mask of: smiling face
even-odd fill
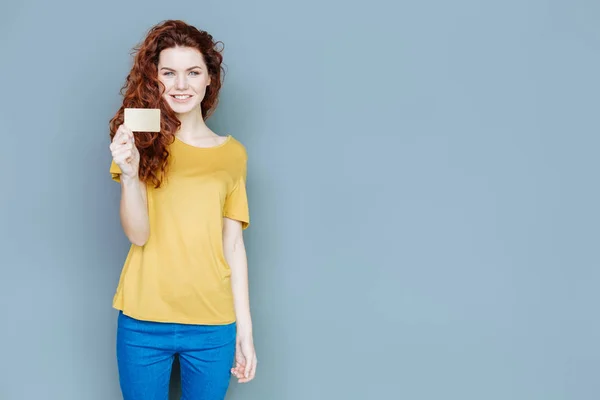
[[[201,53],[196,48],[182,47],[176,47],[163,50],[159,55],[158,70],[158,77],[165,87],[164,98],[176,114],[185,114],[199,107],[205,95],[207,86],[210,84],[210,77]]]

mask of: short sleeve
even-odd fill
[[[112,179],[117,182],[120,182],[120,177],[121,171],[118,165],[113,160],[111,164],[109,172],[110,172],[111,176]]]
[[[246,187],[247,169],[247,161],[244,159],[241,170],[232,189],[228,194],[225,201],[224,210],[224,217],[240,221],[242,222],[242,228],[247,229],[250,223],[249,216],[249,210]]]

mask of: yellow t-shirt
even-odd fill
[[[147,184],[147,195],[150,231],[149,239],[144,246],[132,245],[125,261],[113,302],[113,307],[134,318],[145,320],[194,324],[224,324],[236,322],[230,278],[231,272],[224,255],[222,237],[224,216],[241,221],[245,230],[249,225],[249,213],[246,189],[247,155],[245,147],[229,134],[224,142],[214,147],[202,148],[190,145],[177,138],[169,147],[170,154],[167,174],[160,188],[155,189],[152,183]],[[119,182],[121,170],[113,161],[109,170],[113,179]]]

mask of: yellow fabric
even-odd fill
[[[144,246],[132,245],[125,261],[113,302],[113,307],[132,317],[144,320],[197,324],[227,324],[235,321],[233,298],[230,279],[231,271],[224,255],[222,237],[223,217],[239,220],[245,230],[249,225],[249,214],[246,190],[247,156],[245,147],[229,134],[223,143],[215,147],[203,148],[192,146],[177,138],[169,147],[169,169],[161,187],[156,190],[151,183],[147,184],[150,231],[149,239]],[[112,179],[119,182],[121,170],[113,161],[110,168]]]

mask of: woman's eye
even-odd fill
[[[175,74],[171,71],[164,72],[163,76],[170,76]],[[200,75],[200,72],[198,71],[191,71],[190,74],[192,74],[194,76]]]

